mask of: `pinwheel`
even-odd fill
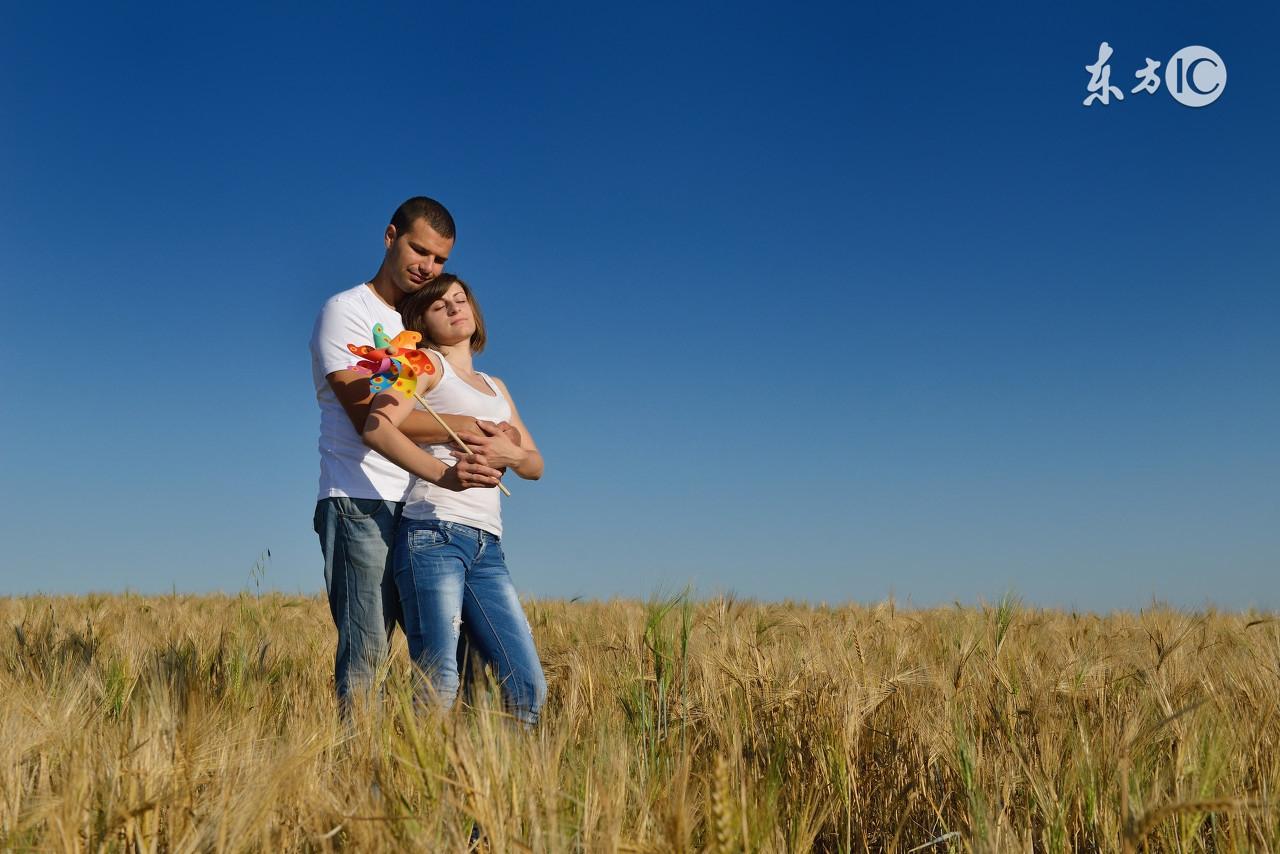
[[[373,326],[373,346],[348,344],[348,349],[360,359],[351,369],[371,375],[370,388],[374,394],[391,389],[412,397],[443,426],[452,438],[468,454],[475,453],[433,409],[416,390],[418,376],[435,374],[436,367],[427,354],[415,347],[421,339],[421,334],[413,331],[404,331],[391,338],[386,334],[384,326],[380,323]],[[500,481],[497,486],[507,497],[512,495]]]
[[[376,324],[373,328],[373,346],[348,344],[348,349],[361,360],[351,367],[359,372],[371,374],[370,387],[374,394],[392,388],[401,391],[407,396],[419,397],[416,393],[417,375],[422,374],[432,375],[436,369],[427,355],[415,346],[421,339],[420,333],[405,330],[392,338],[388,337],[382,324]]]

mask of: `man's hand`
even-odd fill
[[[460,433],[459,436],[471,450],[471,455],[461,448],[457,448],[452,451],[453,456],[461,461],[472,455],[483,458],[484,464],[495,469],[504,469],[516,466],[523,462],[527,454],[518,443],[519,431],[505,422],[498,424],[487,421],[477,421],[479,428],[483,431],[483,435],[467,432]],[[511,438],[511,433],[515,433],[516,441]]]
[[[457,464],[449,468],[441,478],[435,482],[437,486],[454,491],[460,491],[471,488],[496,487],[501,478],[502,472],[490,467],[481,455],[474,454],[461,456]]]
[[[501,421],[496,425],[515,445],[522,446],[522,436],[520,432],[516,427],[505,421]],[[478,424],[487,424],[491,422],[485,422],[477,421]]]

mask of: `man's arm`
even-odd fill
[[[368,418],[372,396],[369,385],[370,376],[354,370],[339,370],[327,375],[327,380],[358,434],[363,432]],[[436,443],[448,443],[453,440],[437,420],[424,411],[416,410],[409,413],[399,426],[402,433],[417,444]],[[463,415],[441,414],[442,418],[457,432],[480,433],[476,418]]]
[[[370,414],[361,436],[365,444],[408,472],[444,488],[456,491],[479,487],[491,487],[499,484],[503,473],[475,461],[460,461],[451,467],[421,448],[400,431],[399,426],[414,409],[414,401],[400,393],[389,391],[377,395],[370,407]]]
[[[477,434],[468,433],[461,436],[471,449],[471,454],[455,450],[452,455],[459,460],[489,466],[504,471],[509,467],[524,479],[535,480],[541,478],[544,468],[544,461],[531,435],[522,420],[505,383],[497,377],[491,377],[511,406],[511,424],[495,425],[489,422],[480,422],[482,432]]]
[[[348,350],[348,343],[368,340],[373,322],[353,300],[336,298],[328,301],[321,310],[312,333],[310,344],[312,358],[345,411],[357,434],[361,434],[366,422],[372,397],[369,388],[369,375],[349,369],[356,357]],[[409,415],[402,425],[405,434],[418,443],[441,443],[450,441],[447,431],[427,413],[417,412]],[[454,429],[472,431],[477,427],[475,419],[462,416],[444,416]]]

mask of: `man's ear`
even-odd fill
[[[397,233],[394,225],[388,224],[384,233],[384,242],[386,249],[390,249],[397,237]]]

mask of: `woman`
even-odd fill
[[[500,495],[496,488],[504,467],[529,480],[541,477],[544,462],[503,381],[472,369],[472,357],[483,350],[486,338],[482,315],[469,286],[455,275],[441,274],[404,300],[399,308],[406,330],[419,332],[434,372],[419,375],[417,390],[435,411],[473,416],[482,421],[509,422],[523,437],[518,446],[501,431],[491,430],[484,454],[463,454],[444,444],[417,446],[398,427],[417,404],[414,399],[392,388],[375,396],[363,434],[367,445],[418,477],[409,491],[393,548],[393,570],[403,608],[410,653],[444,707],[451,707],[459,688],[458,647],[464,623],[469,643],[497,672],[506,707],[525,724],[536,724],[546,693],[546,684],[529,626],[508,573],[503,552]]]

